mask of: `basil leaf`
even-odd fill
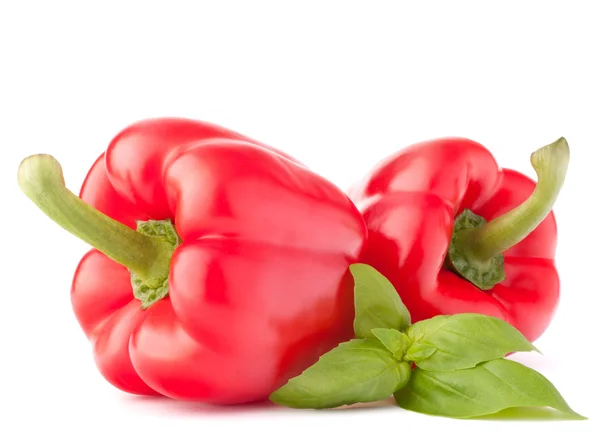
[[[446,316],[439,316],[416,323],[407,329],[406,333],[412,343],[405,356],[404,360],[413,361],[421,368],[427,370],[455,370],[473,367],[482,362],[502,358],[511,352],[528,351],[537,350],[518,330],[503,320],[481,314],[465,313]]]
[[[531,407],[550,407],[575,418],[585,418],[573,411],[553,385],[541,374],[519,363],[504,359],[497,359],[480,364],[474,368],[452,371],[428,371],[417,368],[413,370],[411,379],[407,386],[395,393],[396,402],[401,408],[427,414],[459,418],[466,418],[492,414],[508,408],[524,406]]]
[[[421,345],[413,349],[408,349],[404,357],[406,361],[412,361],[416,363],[418,362],[421,363],[426,359],[433,355],[437,350],[435,347],[423,345]]]
[[[377,328],[391,328],[399,330],[403,330],[411,324],[409,312],[401,300],[395,288],[385,277],[372,267],[365,264],[358,263],[350,265],[350,270],[354,278],[354,289],[355,311],[354,330],[357,338],[374,338],[371,330]]]
[[[409,381],[411,370],[408,364],[396,360],[388,350],[375,340],[356,339],[341,344],[337,347],[324,355],[313,365],[272,394],[269,398],[275,403],[294,408],[311,408],[315,409],[330,408],[362,402],[371,402],[387,398]]]
[[[394,329],[378,328],[371,331],[376,337],[393,355],[396,359],[401,360],[411,343],[406,334]]]

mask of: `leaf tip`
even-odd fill
[[[284,404],[281,402],[280,395],[280,389],[279,389],[275,391],[269,396],[269,400],[274,403],[280,405]]]
[[[588,420],[588,417],[584,416],[583,415],[578,413],[569,407],[568,409],[562,409],[561,412],[568,418],[572,420]]]
[[[278,405],[287,407],[291,407],[289,401],[286,397],[289,386],[289,381],[274,391],[269,395],[269,400],[274,403]]]
[[[369,265],[362,263],[354,263],[349,265],[349,269],[353,276],[354,276],[361,271],[360,270],[369,268],[374,269]]]
[[[378,333],[380,335],[382,335],[383,332],[385,332],[385,329],[379,328],[374,328],[370,330],[373,335],[377,337],[378,337]]]

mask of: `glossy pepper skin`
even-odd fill
[[[485,292],[447,268],[445,261],[453,233],[454,219],[466,208],[490,221],[515,208],[532,194],[536,183],[521,173],[508,169],[500,169],[491,153],[478,142],[461,138],[444,138],[414,144],[382,161],[360,182],[353,186],[349,194],[362,212],[369,231],[368,242],[362,261],[373,266],[388,278],[395,286],[416,322],[436,315],[474,312],[502,318],[516,327],[531,341],[537,339],[549,325],[559,300],[559,279],[554,261],[557,238],[557,228],[554,214],[550,213],[525,239],[504,252],[504,267],[506,278]]]
[[[236,404],[266,399],[275,389],[316,361],[317,357],[352,336],[353,302],[349,265],[357,260],[366,241],[366,227],[357,209],[342,191],[284,154],[223,128],[207,123],[181,119],[156,119],[139,122],[119,133],[89,172],[80,193],[81,199],[108,216],[134,229],[137,221],[172,219],[181,241],[170,258],[169,295],[143,310],[140,301],[133,297],[129,270],[92,248],[79,263],[72,283],[71,298],[76,317],[92,344],[96,363],[103,376],[117,388],[133,394],[162,395],[177,399],[220,404]]]

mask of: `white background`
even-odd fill
[[[600,91],[600,26],[594,2],[413,2],[353,1],[247,2],[104,2],[18,1],[2,1],[0,9],[0,156],[2,212],[2,304],[0,314],[0,447],[53,446],[241,446],[415,446],[542,446],[551,442],[598,447],[598,316],[600,297],[596,284],[600,275],[598,226]],[[567,182],[555,209],[560,231],[557,259],[562,281],[562,302],[552,326],[537,343],[544,355],[528,354],[515,357],[549,377],[575,409],[591,419],[583,422],[543,421],[463,421],[422,416],[385,405],[374,409],[318,412],[299,412],[269,407],[213,408],[202,405],[131,397],[110,387],[96,371],[88,344],[70,309],[69,291],[73,270],[86,247],[45,218],[18,190],[15,174],[20,160],[31,153],[52,152],[63,164],[68,186],[77,191],[91,163],[120,129],[141,118],[172,115],[203,119],[226,126],[288,152],[345,189],[379,159],[408,144],[433,137],[459,135],[479,140],[495,154],[500,164],[534,175],[527,161],[530,152],[564,134],[573,152]]]

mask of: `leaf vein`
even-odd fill
[[[475,398],[465,394],[465,393],[459,390],[454,388],[448,384],[443,382],[432,376],[427,375],[426,377],[430,379],[433,382],[437,384],[443,389],[453,392],[458,395],[462,396],[472,401],[476,401]]]

